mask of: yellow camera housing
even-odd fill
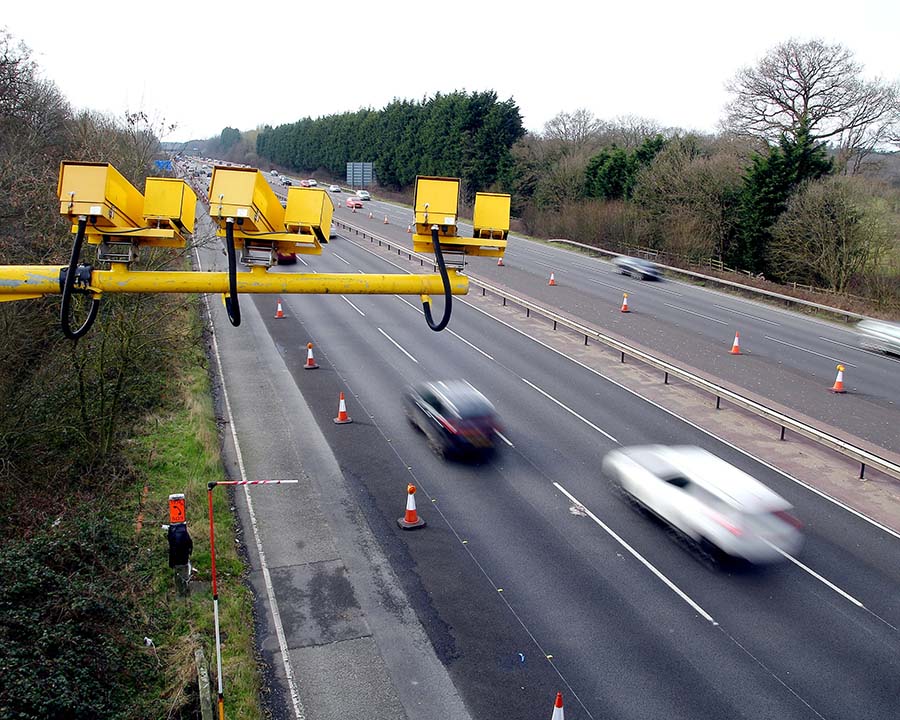
[[[321,245],[329,242],[334,207],[331,199],[325,190],[318,188],[291,187],[288,191],[284,222],[285,230],[293,235],[295,247],[290,252],[310,254],[321,254]],[[285,243],[279,241],[279,248],[284,252]]]
[[[103,229],[116,228],[135,229],[143,226],[142,219],[144,200],[142,194],[111,165],[104,163],[63,161],[60,165],[57,193],[60,201],[60,213],[75,223],[79,216],[86,216],[92,226]]]
[[[416,179],[414,203],[415,231],[413,235],[413,249],[417,252],[434,253],[431,231],[432,226],[437,226],[440,246],[444,252],[468,255],[502,257],[507,244],[510,206],[508,195],[488,193],[476,193],[474,238],[459,237],[457,224],[460,180],[456,178],[420,176]]]
[[[143,219],[147,225],[161,227],[173,227],[183,232],[192,233],[194,229],[197,197],[192,188],[181,179],[150,177],[146,179],[143,214]],[[178,237],[182,243],[174,247],[183,247],[183,238]]]

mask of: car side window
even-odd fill
[[[435,399],[434,394],[427,390],[421,390],[420,395],[421,399],[427,404],[434,407]]]
[[[690,481],[686,478],[679,475],[668,477],[663,479],[669,484],[679,488],[686,489],[691,485]]]

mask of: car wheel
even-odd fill
[[[718,547],[702,536],[697,546],[701,559],[707,564],[714,568],[718,569],[723,568],[727,560],[727,555]]]

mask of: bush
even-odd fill
[[[131,699],[142,678],[155,675],[155,662],[139,649],[141,638],[122,636],[136,612],[127,589],[121,586],[121,568],[127,564],[132,550],[118,538],[105,519],[94,514],[93,519],[51,527],[38,535],[4,545],[0,553],[0,649],[0,717],[11,720],[58,718],[129,718]]]

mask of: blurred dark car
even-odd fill
[[[643,280],[658,280],[662,279],[662,275],[657,266],[650,262],[642,259],[626,256],[617,256],[612,262],[619,270],[621,274],[637,278]]]
[[[486,454],[493,450],[500,424],[494,407],[486,397],[464,379],[421,383],[408,388],[404,396],[405,410],[410,423],[424,433],[433,449],[444,457]]]

